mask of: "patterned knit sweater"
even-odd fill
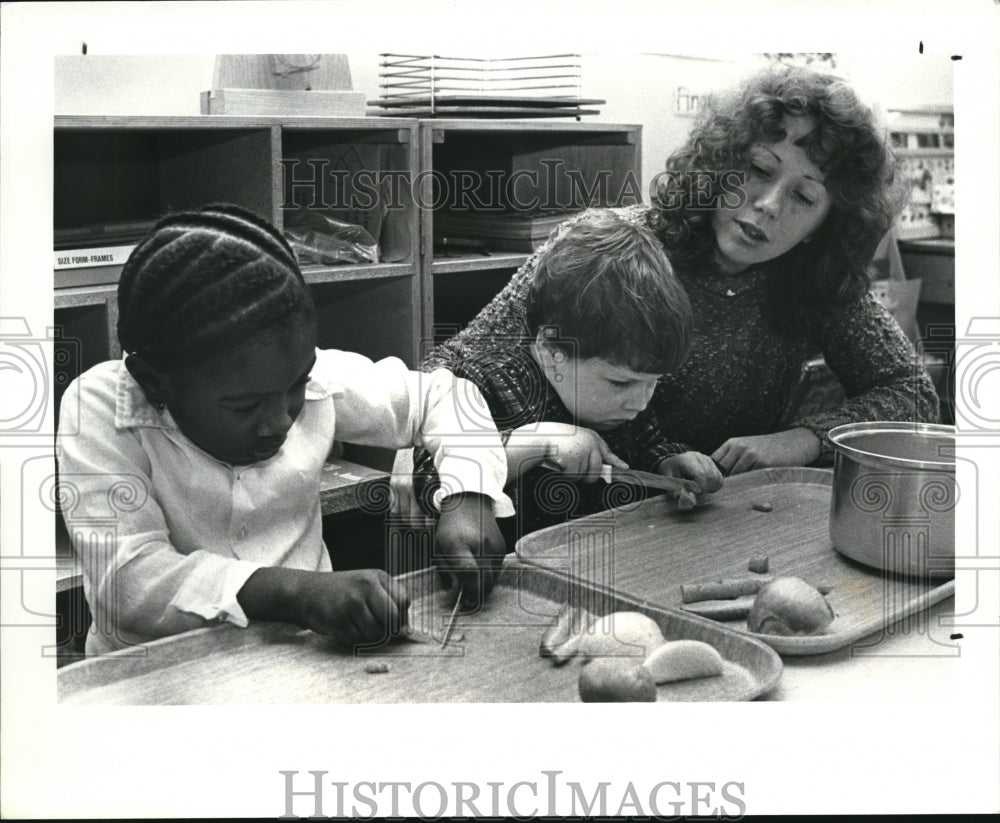
[[[807,427],[822,441],[818,465],[829,464],[833,450],[827,434],[836,425],[853,422],[898,420],[936,422],[940,411],[933,384],[914,349],[891,315],[869,294],[838,312],[806,336],[794,339],[778,335],[767,319],[768,274],[750,271],[731,276],[677,273],[690,296],[695,322],[695,338],[691,354],[679,370],[660,379],[652,404],[666,438],[708,455],[730,437],[766,434],[796,427]],[[508,337],[525,331],[525,300],[541,250],[532,255],[504,288],[464,330],[429,353],[420,367],[426,370],[447,366],[489,348],[498,335]],[[820,352],[842,385],[847,398],[839,408],[788,420],[788,404],[806,361]],[[630,221],[645,222],[649,207],[638,206],[618,211]]]

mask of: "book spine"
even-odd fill
[[[54,252],[54,269],[58,270],[106,266],[123,265],[137,244],[69,250],[59,250]]]

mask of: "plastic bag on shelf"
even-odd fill
[[[301,265],[326,265],[346,263],[379,263],[379,244],[362,226],[342,221],[327,214],[308,209],[299,209],[286,214],[284,233]]]

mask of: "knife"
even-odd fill
[[[440,647],[442,650],[446,647],[453,629],[456,615],[460,605],[463,592],[463,588],[460,586],[455,603],[447,622],[444,631]]]
[[[676,493],[686,492],[692,495],[702,494],[700,488],[694,481],[663,475],[631,469],[620,469],[606,463],[602,468],[601,477],[609,484],[612,480],[666,490]]]
[[[700,492],[697,484],[689,480],[630,469],[621,469],[605,464],[602,468],[602,478],[609,482],[615,480],[636,485],[665,490],[670,493],[677,505],[679,511],[689,511],[695,508],[705,500],[705,493]]]

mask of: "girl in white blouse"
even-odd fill
[[[334,572],[322,538],[319,474],[335,440],[396,448],[421,444],[431,449],[447,483],[435,551],[471,601],[487,593],[505,547],[493,518],[513,513],[502,491],[507,466],[497,433],[483,417],[462,412],[477,402],[475,388],[442,369],[429,375],[411,372],[395,357],[375,363],[358,354],[316,348],[316,319],[311,297],[290,247],[272,226],[233,206],[213,206],[164,218],[130,256],[120,279],[118,333],[125,359],[101,363],[74,380],[64,396],[60,413],[59,460],[64,515],[83,572],[85,593],[94,618],[86,647],[91,655],[222,621],[245,627],[250,619],[289,621],[350,644],[379,641],[406,622],[407,598],[382,570]],[[92,539],[96,522],[113,524],[113,540]]]

